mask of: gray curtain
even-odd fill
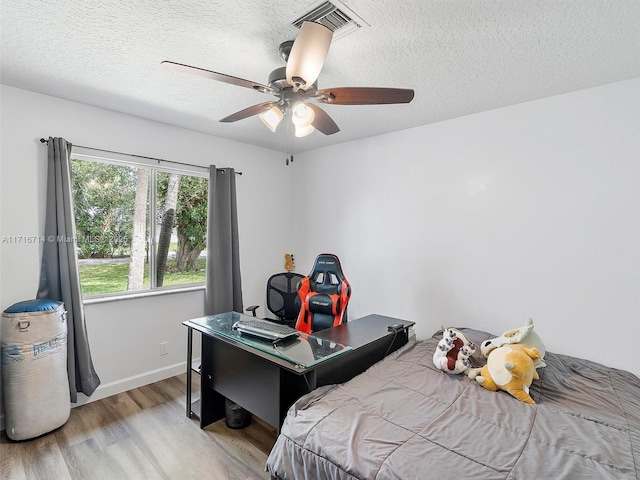
[[[67,313],[68,340],[67,360],[71,399],[73,403],[77,402],[77,391],[90,396],[100,384],[100,380],[94,369],[89,347],[78,268],[78,262],[76,250],[76,233],[71,181],[70,165],[71,144],[64,139],[50,137],[48,141],[48,162],[45,233],[40,280],[37,298],[47,298],[64,302]]]
[[[239,244],[236,195],[235,172],[233,168],[218,169],[212,164],[209,175],[207,247],[205,314],[209,315],[231,311],[242,312],[243,308],[239,256]]]

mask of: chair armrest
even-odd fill
[[[253,305],[248,307],[244,310],[252,312],[253,316],[256,317],[256,311],[259,307],[259,305]]]

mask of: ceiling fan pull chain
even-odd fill
[[[285,143],[286,141],[286,166],[290,165],[293,161],[293,140],[294,134],[293,129],[293,125],[291,122],[287,122],[287,133]]]

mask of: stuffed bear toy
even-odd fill
[[[477,349],[476,345],[469,341],[461,331],[454,328],[447,328],[443,330],[443,337],[439,342],[433,357],[433,362],[436,368],[440,369],[447,373],[454,374],[466,373],[472,366],[469,359]]]
[[[545,347],[541,339],[533,329],[533,320],[529,318],[527,324],[522,327],[507,331],[499,337],[485,341],[481,344],[480,349],[483,356],[487,358],[492,350],[498,347],[510,344],[525,344],[536,349],[540,352],[540,356],[535,363],[535,368],[540,368],[546,366],[543,358],[545,354]]]
[[[476,381],[485,388],[492,391],[504,390],[520,401],[531,404],[536,404],[529,394],[529,388],[533,379],[539,379],[534,363],[541,355],[537,349],[523,344],[508,344],[492,350],[488,355],[487,363],[484,367],[468,370],[468,376]]]

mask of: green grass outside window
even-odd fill
[[[126,293],[129,263],[104,263],[106,264],[88,265],[81,265],[79,268],[83,296],[93,295],[116,293]],[[167,271],[164,278],[163,286],[171,286],[205,282],[206,276],[205,267],[206,263],[206,259],[198,259],[198,271],[182,272],[178,272],[173,269],[175,262],[169,261],[167,265]],[[149,288],[149,280],[148,265],[145,265],[144,286]]]

